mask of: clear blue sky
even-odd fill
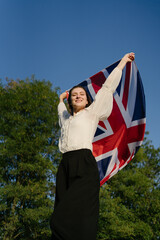
[[[24,79],[34,74],[40,80],[45,79],[51,81],[54,87],[59,86],[63,91],[91,76],[105,67],[120,59],[124,54],[130,51],[134,51],[136,55],[136,62],[142,78],[146,97],[147,115],[147,125],[146,130],[150,132],[149,137],[153,144],[156,148],[160,146],[160,125],[159,121],[160,117],[160,54],[160,0],[0,0],[0,78],[5,82],[6,77],[16,80],[17,78]]]

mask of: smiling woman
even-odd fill
[[[112,111],[113,101],[113,94],[118,85],[121,78],[123,68],[125,67],[126,63],[134,60],[134,53],[129,53],[124,56],[116,68],[114,69],[98,92],[93,103],[91,103],[85,89],[79,86],[73,87],[70,91],[68,100],[71,111],[71,115],[67,110],[63,100],[68,97],[66,91],[60,95],[60,102],[58,106],[59,122],[61,129],[61,135],[59,141],[59,148],[63,155],[57,174],[56,183],[56,194],[54,210],[51,220],[52,240],[96,240],[97,225],[99,210],[99,194],[100,182],[98,169],[96,161],[92,153],[92,141],[99,121],[107,119]]]
[[[88,93],[87,92],[84,87],[80,86],[74,86],[69,92],[68,102],[70,110],[72,115],[76,113],[81,110],[82,110],[86,107],[89,107],[91,103],[92,102],[90,97]],[[62,100],[60,96],[60,101],[64,102],[63,101],[63,97]]]
[[[71,93],[71,96],[72,106],[74,110],[74,114],[84,109],[88,103],[86,94],[84,90],[80,88],[74,88]]]

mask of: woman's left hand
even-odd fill
[[[131,62],[135,59],[135,55],[132,51],[131,53],[127,53],[122,59],[123,60],[127,63],[127,62]]]
[[[123,58],[121,60],[117,67],[121,69],[122,71],[125,66],[127,62],[132,62],[135,58],[135,54],[133,52],[125,54]]]

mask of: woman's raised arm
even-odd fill
[[[125,66],[127,62],[131,62],[135,59],[135,55],[132,51],[131,53],[127,53],[121,60],[117,66],[110,74],[104,83],[102,87],[98,92],[96,96],[94,101],[89,108],[92,109],[93,112],[96,113],[99,118],[99,120],[104,120],[108,118],[112,110],[113,104],[113,94],[115,91],[120,81],[122,75],[122,71]]]

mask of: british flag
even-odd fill
[[[98,125],[97,130],[94,137],[93,144],[93,155],[95,156],[98,166],[100,178],[100,185],[102,185],[110,178],[129,163],[133,158],[137,151],[141,145],[144,137],[146,122],[145,97],[141,78],[135,62],[134,60],[132,63],[127,63],[126,67],[123,70],[121,80],[119,85],[116,90],[114,94],[113,105],[113,109],[108,119],[104,121],[100,121]],[[118,61],[89,78],[79,84],[85,86],[93,101],[96,94],[101,87],[104,82],[113,69],[118,65],[119,61]]]

